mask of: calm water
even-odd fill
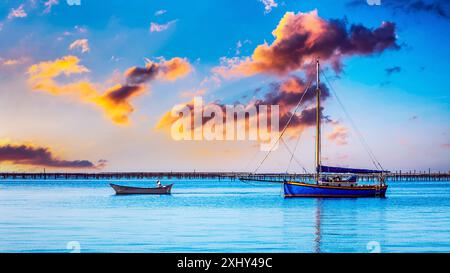
[[[116,196],[106,182],[92,181],[0,181],[0,252],[69,252],[72,246],[79,247],[81,252],[368,252],[372,251],[391,252],[450,252],[450,182],[391,182],[387,199],[370,198],[359,199],[282,199],[280,185],[246,184],[239,182],[203,180],[199,181],[176,181],[172,196]],[[153,185],[154,181],[121,181],[120,184],[137,185]]]

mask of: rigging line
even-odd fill
[[[282,144],[286,147],[286,149],[291,156],[292,158],[293,153],[291,149],[290,149],[288,144],[286,143],[284,139],[282,139],[280,140]],[[299,163],[296,159],[297,164],[299,164]],[[304,167],[302,166],[301,165],[300,163],[300,166],[301,167]],[[287,172],[289,170],[286,170],[286,174]]]
[[[329,86],[341,107],[348,120],[349,120],[358,137],[361,144],[368,154],[370,158],[376,169],[382,168],[380,169],[383,170],[380,163],[379,163],[374,154],[365,140],[363,136],[359,130],[343,104],[337,95],[337,92],[335,91],[328,78],[323,71],[321,71],[325,78],[328,83]]]
[[[286,170],[286,173],[288,173],[290,167],[293,160],[303,169],[304,173],[307,173],[307,171],[305,167],[301,164],[297,157],[295,157],[295,152],[297,148],[301,138],[301,133],[298,138],[295,146],[293,151],[289,148],[288,144],[283,140],[285,139],[281,139],[282,143],[284,144],[288,151],[291,155],[291,157],[288,166]]]
[[[380,169],[384,171],[383,167],[381,165],[365,140],[365,139],[362,134],[358,129],[356,125],[343,104],[337,95],[337,92],[335,91],[328,78],[322,69],[321,70],[322,74],[326,80],[329,86],[341,107],[348,120],[349,120],[353,128],[356,132],[361,143],[366,150],[366,151],[371,159],[376,169]]]
[[[337,92],[335,91],[328,78],[323,71],[321,71],[325,78],[328,83],[329,86],[341,107],[348,120],[349,120],[358,137],[361,144],[368,154],[372,162],[376,169],[379,169],[379,167],[382,169],[381,165],[376,158],[374,154],[365,140],[363,136],[350,116],[345,107],[337,95]]]
[[[291,165],[293,159],[295,158],[296,160],[297,164],[298,162],[296,157],[295,157],[295,153],[300,142],[301,136],[303,132],[303,130],[299,135],[299,136],[296,143],[292,154],[291,155],[290,161],[287,168],[286,172],[288,172]],[[306,169],[302,166],[300,166],[303,170],[306,174],[307,173]]]
[[[258,155],[260,151],[258,150],[257,150],[247,163],[244,169],[244,170],[248,170],[252,162],[254,162]]]
[[[302,95],[293,112],[289,119],[286,123],[278,139],[277,140],[268,152],[257,168],[255,170],[253,173],[256,173],[267,158],[269,156],[273,149],[278,143],[282,137],[291,121],[297,111],[300,106],[301,103],[307,92],[308,92],[311,85],[312,81],[310,81]]]

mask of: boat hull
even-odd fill
[[[167,186],[152,188],[144,188],[134,187],[122,186],[114,184],[110,184],[110,185],[115,191],[117,195],[121,195],[140,194],[153,194],[158,195],[171,194],[171,191],[173,184],[171,184]]]
[[[284,198],[299,197],[309,197],[332,198],[347,198],[370,197],[385,197],[388,185],[381,186],[377,185],[355,186],[352,187],[348,186],[329,186],[296,182],[284,182]]]

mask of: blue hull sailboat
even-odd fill
[[[320,96],[321,92],[320,87],[320,67],[319,60],[317,60],[317,67],[316,101],[317,105],[316,118],[316,168],[315,183],[311,183],[290,181],[283,182],[284,198],[297,197],[343,198],[366,197],[385,197],[388,186],[384,182],[384,170],[377,170],[359,169],[324,166],[321,163],[321,115]],[[378,175],[379,183],[370,185],[358,185],[357,180],[357,174],[363,174]],[[341,177],[344,173],[348,177]]]
[[[346,198],[365,197],[385,197],[387,185],[380,186],[378,185],[344,186],[345,185],[324,185],[308,183],[296,182],[284,182],[284,197],[288,198],[291,197],[322,197],[333,198],[342,197]]]

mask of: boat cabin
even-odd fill
[[[357,186],[357,176],[355,175],[347,176],[331,175],[327,175],[325,176],[321,176],[318,182],[319,185],[330,186],[345,186],[350,187]]]

